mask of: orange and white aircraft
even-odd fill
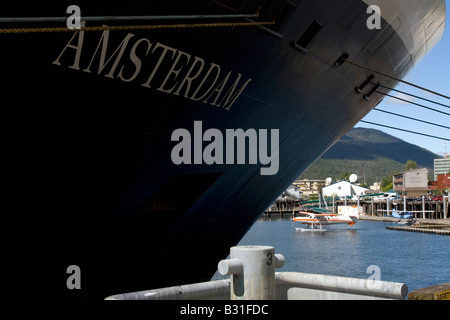
[[[295,228],[299,231],[315,230],[319,231],[320,230],[324,231],[327,229],[322,229],[322,226],[342,224],[347,224],[351,226],[358,222],[359,220],[358,216],[355,215],[345,214],[336,215],[338,214],[329,213],[327,210],[321,209],[316,209],[311,211],[303,211],[299,212],[298,216],[294,217],[292,220],[296,222],[300,222],[310,226],[310,229]]]

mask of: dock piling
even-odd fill
[[[449,218],[448,217],[448,196],[444,196],[443,199],[443,219]]]

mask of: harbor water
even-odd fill
[[[327,232],[297,232],[294,227],[305,227],[287,218],[260,218],[252,227],[238,245],[267,245],[275,247],[275,252],[283,254],[286,261],[284,267],[277,271],[288,272],[300,272],[358,278],[362,279],[375,278],[380,280],[404,283],[408,285],[409,292],[430,286],[450,282],[450,236],[387,230],[386,226],[396,226],[396,223],[360,220],[355,226],[341,225],[329,227]],[[220,279],[220,275],[216,273],[212,279]]]

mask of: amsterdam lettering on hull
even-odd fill
[[[109,30],[103,31],[93,52],[84,47],[85,38],[89,36],[83,31],[76,31],[59,55],[52,63],[59,66],[67,63],[68,68],[88,73],[92,73],[114,79],[118,79],[124,82],[140,82],[141,87],[150,88],[168,94],[203,103],[229,111],[248,85],[253,80],[243,78],[242,74],[222,69],[220,65],[205,60],[159,42],[153,42],[146,38],[137,38],[133,33],[128,33],[122,40],[119,45],[111,45],[112,37]],[[89,35],[98,37],[98,33],[89,33]],[[81,27],[85,27],[85,22],[81,22]]]

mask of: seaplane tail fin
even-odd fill
[[[353,221],[347,224],[350,226],[352,226],[356,224],[359,220],[358,216],[349,215],[349,218]]]

